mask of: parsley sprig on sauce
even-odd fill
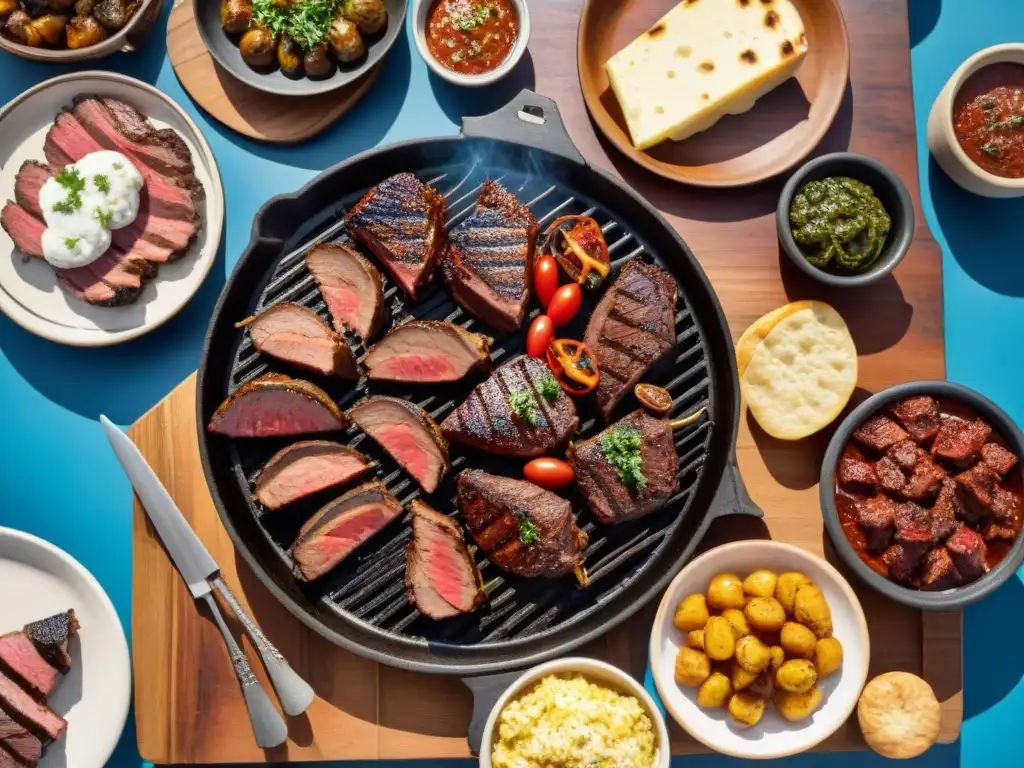
[[[54,205],[54,210],[60,214],[69,215],[80,209],[82,205],[81,195],[85,188],[85,181],[77,169],[70,167],[66,167],[59,172],[55,178],[58,184],[68,191],[68,197]]]
[[[64,237],[64,243],[65,247],[69,250],[74,250],[81,239],[80,237]]]
[[[106,175],[98,174],[93,177],[93,181],[97,189],[104,194],[108,194],[110,190],[109,180]]]
[[[275,37],[286,35],[297,41],[307,52],[327,40],[330,28],[337,15],[340,0],[308,0],[295,4],[280,4],[274,0],[253,0],[253,25],[268,28]]]
[[[525,512],[520,511],[516,511],[516,515],[519,521],[519,537],[521,542],[526,545],[530,545],[539,539],[539,530],[534,523],[530,520]]]
[[[542,376],[540,382],[540,391],[544,398],[550,402],[552,402],[557,399],[561,388],[557,380],[550,371],[546,371]]]
[[[641,453],[642,439],[639,433],[635,430],[627,427],[615,426],[603,433],[600,439],[601,448],[606,460],[616,471],[619,478],[622,483],[633,488],[638,492],[642,492],[648,481],[642,471],[642,457]]]
[[[471,31],[482,24],[489,19],[494,10],[492,6],[484,5],[466,12],[452,16],[452,25],[462,31]]]
[[[539,420],[539,413],[536,401],[531,393],[524,391],[511,393],[509,400],[510,407],[513,412],[530,426],[536,426]]]
[[[113,211],[109,209],[98,208],[95,213],[96,220],[105,228],[109,228],[113,218]]]

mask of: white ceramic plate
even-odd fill
[[[71,642],[72,669],[58,684],[49,701],[50,707],[68,721],[68,728],[61,738],[47,748],[38,768],[102,768],[110,757],[124,728],[129,709],[131,690],[131,671],[128,647],[122,627],[110,599],[92,575],[67,553],[34,536],[0,527],[0,633],[16,630],[27,623],[73,608],[81,625],[77,638]]]
[[[116,97],[134,105],[157,128],[171,127],[182,137],[190,149],[198,177],[205,190],[205,199],[199,204],[202,226],[188,251],[176,261],[161,266],[157,275],[147,282],[135,303],[120,307],[96,307],[80,301],[62,289],[52,268],[41,259],[26,260],[5,232],[0,228],[0,310],[26,330],[55,342],[78,346],[106,346],[136,338],[158,327],[177,313],[196,293],[212,267],[221,239],[224,220],[224,198],[219,171],[210,149],[197,126],[180,107],[155,88],[140,81],[113,73],[95,71],[72,74],[51,79],[25,92],[0,110],[0,205],[13,198],[15,178],[24,160],[45,161],[43,150],[44,139],[58,112],[70,106],[74,97],[82,93]]]
[[[731,756],[752,759],[775,759],[795,754],[808,750],[835,732],[853,712],[867,677],[870,649],[866,620],[856,595],[837,570],[824,560],[791,545],[771,541],[747,540],[724,545],[708,551],[681,571],[668,588],[659,607],[652,632],[650,656],[653,675],[660,698],[673,719],[692,736],[710,748]],[[801,571],[819,585],[831,609],[835,636],[843,644],[844,658],[841,669],[820,683],[825,702],[805,723],[789,723],[778,714],[770,701],[759,725],[745,729],[737,728],[730,720],[725,710],[703,710],[696,705],[696,688],[678,686],[674,679],[674,660],[683,640],[683,633],[673,626],[673,614],[684,596],[696,592],[705,592],[709,581],[718,573],[731,572],[742,578],[761,567],[777,572]]]

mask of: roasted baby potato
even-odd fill
[[[820,706],[823,697],[821,691],[815,687],[804,693],[794,693],[783,690],[776,690],[773,699],[778,712],[782,717],[791,722],[799,722],[805,720]]]
[[[342,6],[342,13],[345,18],[356,24],[361,34],[366,35],[373,35],[385,27],[387,23],[387,12],[382,0],[345,0]]]
[[[773,597],[753,597],[747,603],[744,612],[750,627],[757,632],[775,632],[781,630],[786,620],[786,614],[781,604]]]
[[[775,673],[775,685],[783,690],[795,693],[805,693],[815,686],[818,676],[815,666],[811,661],[804,659],[794,659],[786,661]]]
[[[704,629],[696,629],[687,633],[684,643],[686,647],[701,651],[704,651]]]
[[[253,11],[252,0],[221,0],[220,11],[221,26],[227,34],[241,34],[248,30],[252,21]]]
[[[0,19],[4,20],[11,14],[20,9],[19,0],[0,0]]]
[[[713,610],[720,611],[731,608],[742,610],[746,602],[741,580],[735,574],[723,573],[715,576],[709,584],[707,591],[707,603]]]
[[[282,35],[277,44],[276,49],[277,60],[282,73],[289,77],[297,78],[303,74],[303,64],[305,53],[300,44],[292,38],[286,35]]]
[[[785,660],[785,651],[780,645],[774,645],[769,648],[770,654],[770,668],[774,671],[781,667]]]
[[[704,595],[699,593],[686,595],[679,605],[675,613],[673,621],[674,625],[682,631],[690,631],[704,628],[710,616]]]
[[[730,697],[727,708],[728,713],[740,726],[747,727],[755,725],[759,722],[765,711],[765,701],[761,698],[748,692],[737,692]]]
[[[733,656],[736,646],[736,640],[732,626],[726,618],[720,616],[716,616],[708,619],[704,629],[704,640],[705,652],[711,660],[724,661],[729,659]]]
[[[782,606],[788,615],[792,615],[793,613],[796,590],[799,585],[812,583],[810,579],[805,574],[798,572],[786,572],[779,575],[777,581],[775,591],[775,597]]]
[[[338,60],[343,63],[348,63],[356,61],[363,57],[367,51],[356,24],[339,15],[332,24],[329,31],[330,46]]]
[[[753,572],[746,577],[743,582],[743,589],[745,594],[751,597],[770,597],[774,596],[776,586],[777,578],[775,574],[768,570],[762,569]]]
[[[92,16],[74,16],[68,24],[66,30],[66,40],[68,49],[79,49],[97,44],[107,37],[107,33],[104,27]]]
[[[321,43],[306,52],[304,63],[306,75],[312,78],[324,77],[331,73],[331,63],[328,53],[328,49],[326,43]]]
[[[737,641],[735,649],[735,657],[738,664],[748,671],[757,674],[766,669],[771,664],[771,653],[768,647],[758,638],[754,635],[747,635]]]
[[[841,667],[843,658],[843,649],[839,640],[834,637],[827,637],[817,641],[814,657],[814,661],[819,679],[829,676]]]
[[[825,597],[818,586],[810,582],[810,584],[802,584],[797,587],[794,605],[794,616],[796,620],[811,629],[818,638],[831,637],[833,630],[831,612]]]
[[[728,620],[734,632],[736,640],[743,636],[749,634],[751,630],[744,612],[738,609],[730,608],[722,612],[720,615]]]
[[[781,645],[786,654],[795,657],[810,659],[814,657],[817,638],[809,628],[796,622],[786,622],[782,628],[780,639]]]
[[[698,690],[696,700],[699,707],[706,708],[720,708],[725,706],[733,692],[729,678],[721,672],[715,671],[701,684]]]
[[[674,673],[675,679],[678,684],[693,687],[697,687],[706,680],[711,673],[710,662],[707,656],[702,652],[686,647],[680,647],[675,660]]]
[[[130,19],[138,8],[141,0],[97,0],[93,9],[93,14],[100,23],[110,31],[120,30]]]
[[[751,672],[743,668],[738,662],[734,661],[731,671],[730,677],[733,690],[738,691],[743,690],[756,681],[760,677],[758,673]]]
[[[269,67],[274,63],[276,54],[274,36],[268,29],[261,27],[256,27],[248,30],[242,37],[239,44],[239,49],[243,59],[250,67],[259,69]]]
[[[6,31],[11,38],[18,42],[31,47],[40,47],[45,45],[56,46],[62,41],[64,34],[67,17],[53,14],[47,14],[34,19],[27,13],[23,11],[16,11],[10,15],[5,26]]]

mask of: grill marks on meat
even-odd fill
[[[384,396],[375,396],[364,399],[348,411],[349,419],[381,446],[420,484],[427,493],[433,493],[449,468],[447,445],[438,425],[424,410],[405,400]]]
[[[254,347],[260,352],[306,370],[325,375],[355,380],[359,379],[359,370],[351,350],[334,331],[329,328],[316,313],[305,307],[294,303],[282,303],[274,306],[248,321],[248,330]]]
[[[67,727],[67,722],[44,704],[36,701],[13,680],[0,672],[0,708],[14,720],[29,730],[50,741],[58,739]]]
[[[41,655],[25,631],[18,631],[0,637],[0,669],[16,680],[37,699],[43,700],[50,694],[57,682],[60,672]]]
[[[488,181],[484,185],[476,206],[471,214],[448,234],[447,250],[443,267],[446,281],[456,302],[480,321],[502,332],[516,331],[521,327],[529,300],[529,290],[538,226],[530,210],[497,181]]]
[[[226,399],[214,413],[208,426],[209,431],[231,437],[276,437],[341,430],[347,423],[342,411],[326,392],[309,382],[277,374],[265,374],[244,385]]]
[[[568,396],[560,390],[551,402],[541,394],[541,381],[551,373],[544,363],[524,355],[512,359],[501,366],[485,381],[476,387],[462,404],[441,423],[443,435],[450,440],[495,454],[526,457],[539,456],[566,442],[577,429],[579,422],[575,407]],[[510,399],[513,393],[527,393],[533,398],[537,413],[536,423],[532,425],[511,410]]]
[[[569,502],[553,493],[526,481],[493,475],[480,470],[470,469],[459,474],[457,488],[457,504],[470,531],[491,562],[507,572],[524,577],[559,577],[575,571],[580,573],[584,562],[582,552],[587,542],[587,534],[577,527]],[[526,521],[536,529],[536,540],[525,544],[521,538],[521,527]]]
[[[414,500],[410,506],[412,535],[407,552],[405,578],[407,598],[422,614],[436,620],[444,619],[471,612],[485,601],[482,577],[466,546],[460,526],[448,517],[436,511],[420,500]]]
[[[324,299],[333,320],[335,329],[340,333],[351,330],[368,342],[377,335],[384,319],[384,302],[382,278],[376,267],[354,249],[342,245],[328,244],[316,246],[306,255],[305,262]]]
[[[639,493],[621,482],[614,467],[606,461],[600,442],[603,432],[574,446],[570,459],[576,473],[577,482],[590,508],[602,523],[611,524],[639,518],[661,508],[678,490],[677,459],[672,430],[667,420],[655,418],[641,409],[628,415],[608,429],[623,427],[635,430],[641,437],[642,471],[648,482]]]
[[[596,395],[598,406],[606,420],[610,420],[611,413],[622,398],[648,370],[651,366],[675,347],[676,284],[673,278],[662,269],[634,258],[624,265],[619,275],[599,302],[587,325],[584,341],[596,355],[601,376]]]
[[[370,349],[364,362],[370,379],[416,383],[446,383],[458,381],[472,371],[489,367],[492,338],[471,332],[450,323],[433,321],[409,321],[398,326]]]
[[[402,512],[402,506],[380,481],[373,480],[352,490],[324,506],[303,525],[291,550],[297,577],[306,581],[318,579],[337,566],[361,545],[381,531]]]
[[[0,742],[7,751],[0,747],[0,758],[7,755],[12,755],[17,761],[12,759],[6,763],[0,759],[0,768],[12,767],[19,768],[23,765],[34,766],[42,756],[44,744],[41,739],[12,718],[10,714],[0,707]]]
[[[446,200],[434,188],[421,182],[412,173],[401,173],[387,179],[369,191],[345,217],[349,233],[377,257],[405,293],[415,299],[420,288],[430,279],[441,253],[446,212]]]
[[[254,496],[266,509],[275,510],[318,492],[364,478],[371,470],[373,466],[357,451],[334,442],[313,440],[296,443],[277,452],[264,467],[255,483]]]

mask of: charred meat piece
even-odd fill
[[[36,701],[15,682],[0,672],[0,708],[14,720],[47,741],[57,740],[67,727],[67,722],[43,703]]]
[[[908,479],[901,492],[904,497],[913,501],[921,501],[931,498],[939,489],[942,482],[948,476],[945,470],[940,466],[927,454],[922,452],[913,468],[913,472]]]
[[[384,304],[382,279],[376,267],[355,250],[346,246],[334,244],[317,245],[306,255],[305,262],[324,299],[333,320],[335,329],[340,333],[350,329],[367,342],[371,341],[379,331],[384,319]]]
[[[895,530],[896,503],[882,493],[877,495],[857,502],[856,507],[858,515],[858,522],[864,534],[868,551],[876,553],[884,551],[890,544]]]
[[[297,577],[308,582],[318,579],[338,565],[361,545],[381,531],[402,512],[402,506],[380,481],[373,480],[352,490],[324,506],[303,525],[291,550]]]
[[[992,429],[987,423],[978,418],[970,422],[960,419],[947,418],[943,422],[935,439],[931,450],[933,455],[956,463],[966,462],[979,453],[981,449],[991,435]]]
[[[965,583],[974,581],[987,571],[985,560],[987,550],[981,535],[971,528],[961,524],[946,542],[946,546],[951,556],[956,569],[962,577]]]
[[[879,453],[883,453],[896,444],[907,439],[909,435],[900,426],[883,414],[880,414],[870,419],[853,433],[853,438],[866,447]]]
[[[79,624],[73,609],[25,625],[23,631],[33,643],[40,655],[61,672],[66,674],[71,668],[72,660],[68,652],[69,640],[78,632]]]
[[[1020,508],[1020,498],[1013,492],[1003,488],[999,488],[996,492],[993,499],[992,511],[993,515],[997,520],[1005,523],[1014,521],[1017,519]]]
[[[965,490],[968,503],[968,519],[992,515],[1003,522],[1015,519],[1020,505],[1017,495],[1001,486],[999,475],[984,462],[980,462],[956,477],[957,484]]]
[[[39,700],[44,700],[52,692],[61,672],[48,662],[39,652],[25,631],[17,631],[0,637],[0,668],[6,671],[30,693]]]
[[[484,186],[474,211],[448,234],[448,244],[443,267],[445,278],[453,297],[465,310],[485,324],[503,332],[515,331],[521,327],[529,299],[529,287],[538,227],[531,211],[497,181],[488,181]]]
[[[578,576],[582,573],[583,557],[582,552],[588,540],[587,534],[577,527],[569,502],[555,494],[525,481],[492,475],[481,470],[469,469],[458,476],[457,503],[470,531],[491,562],[506,571],[524,577],[558,577],[575,571]]]
[[[411,173],[401,173],[387,179],[369,191],[345,217],[349,233],[379,259],[401,289],[415,300],[420,287],[430,279],[443,248],[446,205],[445,198],[432,187],[421,182]]]
[[[884,456],[875,463],[875,473],[879,483],[880,488],[892,494],[901,494],[906,484],[906,478],[899,466],[889,456]]]
[[[842,487],[850,489],[876,489],[879,483],[874,467],[871,462],[867,461],[859,449],[850,443],[844,450],[841,456],[838,469],[838,482]]]
[[[993,522],[985,526],[982,532],[982,537],[986,543],[990,543],[998,541],[1005,541],[1012,542],[1017,538],[1017,533],[1013,528]]]
[[[915,580],[915,573],[922,560],[927,548],[896,542],[883,553],[882,559],[888,569],[889,576],[895,581],[912,586]]]
[[[489,337],[473,333],[451,323],[432,321],[411,321],[399,325],[370,349],[364,362],[370,379],[416,383],[446,383],[458,381],[471,371],[488,368],[490,363],[489,355],[492,341]]]
[[[957,490],[956,482],[952,478],[946,477],[942,482],[936,501],[931,510],[931,525],[934,538],[938,541],[943,541],[954,531],[958,523],[957,518],[962,512]]]
[[[323,490],[361,479],[371,471],[372,467],[366,459],[355,450],[331,441],[303,441],[289,446],[276,453],[264,467],[255,483],[254,497],[266,508],[274,510]]]
[[[22,764],[17,761],[11,752],[9,752],[4,748],[0,746],[0,768],[22,768]],[[34,765],[34,763],[30,763],[30,765]]]
[[[1003,479],[1017,463],[1017,457],[1011,452],[997,443],[991,442],[984,444],[981,449],[981,460],[998,474]]]
[[[359,379],[359,370],[351,350],[334,331],[329,328],[317,314],[303,306],[292,303],[282,303],[271,307],[247,322],[251,340],[257,351],[306,370],[323,375],[355,380]]]
[[[919,443],[926,443],[934,438],[940,429],[939,403],[932,397],[924,395],[907,398],[891,406],[890,411],[909,434],[913,440]]]
[[[242,386],[222,403],[214,413],[208,426],[209,431],[231,437],[278,437],[341,430],[347,423],[344,414],[326,392],[309,382],[277,374],[265,374]]]
[[[922,543],[929,546],[936,542],[932,530],[930,514],[928,510],[912,502],[904,502],[896,505],[895,514],[896,539],[903,542],[913,544]]]
[[[677,287],[673,278],[660,268],[634,258],[627,262],[598,304],[588,323],[584,339],[597,358],[600,375],[596,398],[598,406],[606,421],[622,398],[653,365],[676,346],[675,324]]]
[[[0,768],[20,768],[24,766],[34,766],[42,756],[44,744],[42,740],[13,719],[0,705],[0,742],[3,746],[0,750],[0,757],[9,755],[15,758],[6,763],[0,760]]]
[[[552,375],[545,364],[534,358],[520,355],[501,366],[485,381],[476,387],[463,403],[443,421],[441,428],[444,436],[450,440],[495,454],[528,457],[539,456],[568,441],[579,425],[575,407],[568,396],[559,388],[553,391],[543,385]]]
[[[914,468],[918,461],[920,449],[913,440],[908,439],[899,442],[890,447],[886,453],[888,457],[904,471],[908,475],[912,473]]]
[[[570,456],[578,484],[590,508],[602,523],[609,524],[636,519],[659,509],[678,491],[677,458],[672,429],[667,420],[653,417],[645,411],[639,410],[628,415],[601,433],[574,446]],[[640,437],[641,472],[647,481],[641,489],[623,483],[614,466],[607,461],[602,445],[602,438],[610,432],[623,429],[635,431]]]
[[[485,600],[482,577],[466,546],[460,526],[448,517],[436,511],[420,500],[415,500],[410,504],[412,535],[407,552],[405,578],[407,598],[424,616],[437,620],[472,612]]]
[[[374,396],[362,400],[348,411],[349,419],[388,452],[423,488],[428,493],[433,493],[450,467],[446,442],[436,422],[421,408],[407,401],[392,397]]]
[[[922,589],[938,591],[955,587],[960,584],[961,578],[947,549],[940,545],[928,551],[925,556],[922,568],[920,583]]]

